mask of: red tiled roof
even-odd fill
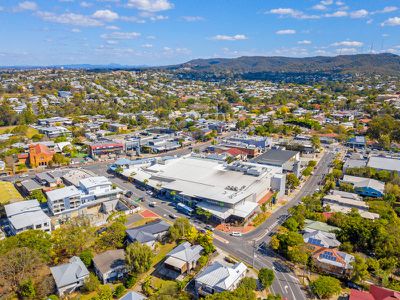
[[[30,151],[32,151],[36,153],[34,154],[38,154],[42,153],[50,155],[54,154],[54,152],[50,150],[47,146],[40,144],[36,144],[34,145],[30,145]]]
[[[373,296],[368,292],[364,291],[360,291],[353,289],[351,289],[350,294],[349,300],[375,300]]]
[[[244,155],[247,153],[239,149],[235,148],[232,148],[226,151],[225,152],[233,156]]]
[[[264,203],[268,202],[273,195],[274,193],[271,191],[270,190],[267,194],[258,201],[258,204],[261,205]]]
[[[18,160],[19,159],[23,159],[28,158],[28,153],[21,153],[17,155]]]

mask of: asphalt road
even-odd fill
[[[253,266],[257,269],[265,267],[275,270],[275,279],[271,287],[273,293],[280,294],[284,297],[291,300],[300,300],[307,299],[305,292],[298,279],[290,269],[286,266],[284,262],[269,249],[260,249],[260,244],[264,242],[268,244],[270,240],[270,233],[275,231],[277,227],[285,221],[288,216],[288,209],[300,203],[301,199],[305,196],[313,193],[318,188],[319,183],[328,172],[330,164],[334,157],[333,153],[328,152],[323,155],[314,172],[308,179],[294,197],[286,205],[281,207],[277,210],[261,225],[251,232],[240,237],[233,237],[224,232],[214,231],[214,242],[217,247],[237,258]],[[144,191],[137,189],[133,184],[122,179],[108,174],[109,179],[124,190],[129,190],[133,192],[132,198],[144,197],[145,202],[141,203],[142,207],[150,210],[162,217],[172,220],[168,215],[174,215],[178,217],[188,217],[176,211],[172,204],[167,201],[163,201],[150,196]],[[106,175],[107,165],[92,165],[84,167],[100,175]],[[193,219],[191,220],[197,228],[204,228],[205,224]],[[149,202],[156,202],[156,207],[149,207]]]

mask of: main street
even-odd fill
[[[280,294],[288,299],[295,300],[307,299],[302,286],[292,271],[287,267],[283,261],[270,250],[263,250],[259,249],[259,245],[264,242],[268,244],[270,240],[270,233],[274,232],[278,226],[284,222],[288,215],[288,210],[292,207],[298,205],[303,197],[315,192],[318,187],[319,183],[328,172],[330,164],[334,158],[334,154],[330,152],[325,152],[321,158],[313,174],[307,180],[293,198],[284,205],[278,209],[262,224],[254,230],[240,237],[233,237],[226,233],[218,231],[214,231],[214,242],[216,246],[225,252],[243,261],[257,269],[265,267],[275,270],[275,279],[271,287],[273,293]],[[177,212],[173,206],[167,201],[161,201],[146,194],[146,192],[138,189],[131,183],[115,176],[109,175],[110,180],[124,190],[129,190],[133,192],[133,197],[143,197],[145,200],[143,206],[162,217],[169,218],[169,215],[173,215],[187,218],[187,216]],[[100,175],[106,175],[107,170],[107,166],[103,164],[101,165],[89,165],[84,167]],[[204,228],[205,224],[193,219],[196,227]],[[148,203],[156,201],[155,207],[149,207]]]

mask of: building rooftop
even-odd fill
[[[104,176],[97,176],[95,177],[91,177],[85,178],[80,180],[80,185],[81,185],[87,189],[102,185],[111,185],[111,182]]]
[[[118,249],[114,250],[109,250],[97,255],[93,258],[93,261],[99,271],[104,274],[117,267],[126,265],[125,264],[125,251],[122,249]]]
[[[281,165],[285,163],[291,159],[299,153],[300,152],[287,150],[279,149],[271,149],[251,160],[253,161],[251,162],[258,163],[277,165]]]
[[[74,186],[68,186],[66,187],[46,192],[46,197],[47,195],[48,200],[53,201],[60,200],[58,199],[63,199],[69,197],[75,197],[80,195],[81,194],[79,190]]]
[[[89,271],[88,270],[79,257],[74,256],[70,259],[69,263],[64,264],[49,268],[55,280],[55,282],[58,288],[67,286],[75,283],[80,279],[78,278],[83,278],[89,275]]]
[[[372,168],[384,170],[400,172],[400,159],[384,157],[376,156],[371,156],[368,161],[367,166]]]

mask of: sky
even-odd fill
[[[388,52],[400,54],[400,0],[224,0],[38,0],[34,1],[0,0],[0,66],[19,65],[106,64],[114,63],[125,65],[167,65],[185,62],[191,59],[200,58],[254,56],[279,56],[302,57],[309,56]]]

